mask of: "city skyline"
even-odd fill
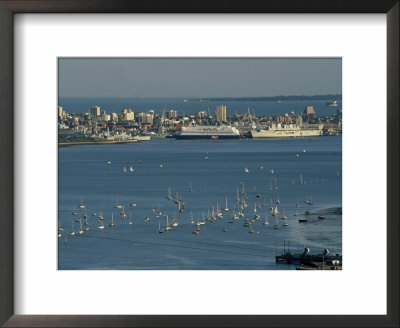
[[[264,97],[302,95],[308,96],[326,94],[342,94],[342,71],[340,58],[281,59],[273,58],[220,58],[200,59],[189,58],[161,59],[127,58],[59,58],[59,98],[76,97],[141,98],[152,97],[180,97],[184,98],[195,97],[199,98],[212,97]]]

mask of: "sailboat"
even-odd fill
[[[227,198],[227,195],[226,198],[226,202],[224,210],[227,211],[229,210]]]
[[[127,171],[126,166],[123,167],[123,172],[126,173]]]
[[[172,200],[172,197],[171,188],[168,188],[168,193],[166,198],[170,200]]]
[[[73,209],[72,215],[77,215],[77,214],[75,206],[74,207],[74,211]]]
[[[169,224],[168,220],[168,216],[166,213],[166,226],[165,231],[169,231],[173,229],[172,228]]]
[[[277,193],[277,197],[276,204],[280,204],[279,195],[279,193]]]
[[[189,190],[189,192],[192,192],[193,191],[192,187],[192,183],[190,183]]]
[[[265,219],[263,223],[261,224],[265,225],[269,225],[269,221],[268,218],[267,213],[266,211]]]
[[[157,223],[159,223],[158,226],[158,233],[163,233],[163,230],[161,228],[160,221]]]
[[[113,213],[112,212],[112,216],[111,223],[109,225],[110,227],[114,227],[115,225],[113,217]]]
[[[276,223],[274,227],[275,230],[276,228],[276,230],[280,228],[278,221],[278,217],[276,217]]]
[[[74,236],[75,235],[73,221],[72,222],[72,229],[70,233],[71,236]]]
[[[274,174],[274,170],[272,168],[270,171],[270,174]]]
[[[79,207],[80,208],[82,209],[86,207],[85,206],[83,203],[83,199],[81,196],[81,201]]]
[[[158,217],[162,215],[162,213],[160,209],[160,205],[158,203],[157,214],[156,214]]]
[[[286,215],[285,214],[285,209],[284,207],[282,219],[285,220],[287,220],[288,219]]]
[[[131,164],[129,171],[132,172],[134,171],[133,166]]]
[[[275,177],[274,186],[274,190],[278,190],[278,187],[276,178]]]
[[[173,227],[177,227],[178,226],[177,215],[178,214],[174,213],[174,216],[172,224]]]
[[[86,218],[85,221],[84,225],[85,225],[84,231],[89,231],[90,229],[89,230],[89,225],[88,218]]]
[[[83,230],[82,226],[82,222],[80,222],[80,228],[78,232],[80,232],[78,233],[82,235],[84,231]]]
[[[279,213],[278,207],[276,205],[272,213],[272,215],[277,217]]]
[[[128,224],[131,225],[133,224],[131,215],[131,211],[130,214],[130,218]]]
[[[104,220],[104,218],[101,209],[98,216],[99,221],[100,220]]]
[[[119,204],[119,200],[117,197],[117,201],[115,206],[113,207],[116,208],[121,209],[122,207],[123,206]]]
[[[191,218],[190,223],[193,224],[194,224],[193,213],[192,211],[191,214]]]
[[[88,217],[86,216],[85,220],[84,225],[87,226],[89,225],[88,221]]]
[[[247,232],[251,233],[254,233],[255,232],[251,225],[251,222],[249,226],[249,231]]]
[[[99,219],[99,221],[100,225],[99,225],[98,229],[103,230],[104,230],[105,227],[103,221]]]
[[[122,206],[121,217],[121,219],[125,219],[126,218],[126,214],[124,208],[124,206]]]
[[[249,173],[249,171],[247,167],[245,167],[244,171],[246,172],[244,173]]]
[[[61,225],[61,221],[59,219],[58,224],[58,237],[59,239],[62,235],[63,229]]]
[[[86,210],[86,209],[85,207],[83,219],[84,217],[86,219],[88,216]]]

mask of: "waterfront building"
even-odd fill
[[[170,110],[167,115],[169,119],[176,119],[177,117],[177,111],[173,110]]]
[[[93,106],[90,110],[90,112],[93,117],[97,117],[100,116],[101,110],[100,112],[100,107],[98,106]]]
[[[111,116],[106,113],[106,110],[105,112],[104,110],[102,115],[96,119],[100,122],[109,122],[111,120]]]
[[[315,114],[315,112],[313,106],[306,106],[304,113],[307,117],[310,116],[316,115]]]
[[[123,111],[121,113],[121,117],[122,121],[134,121],[135,117],[134,112],[133,113],[132,109],[123,109]]]
[[[65,113],[63,110],[63,107],[59,106],[58,107],[58,118],[62,119],[64,117]]]
[[[222,105],[220,105],[216,107],[216,120],[219,122],[226,122],[226,106]]]

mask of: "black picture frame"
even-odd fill
[[[193,327],[201,326],[258,327],[399,327],[399,201],[399,26],[399,0],[273,0],[269,1],[247,0],[204,0],[200,1],[170,0],[91,0],[87,1],[61,0],[40,0],[34,1],[0,0],[0,151],[0,208],[2,209],[0,221],[0,324],[6,327],[154,327],[160,326]],[[45,315],[14,315],[13,278],[13,207],[18,205],[14,202],[13,169],[13,18],[16,13],[384,13],[387,18],[387,247],[387,315],[371,315],[367,316],[355,315],[308,315],[300,316],[296,315],[280,316],[276,315],[234,316],[189,316],[185,315],[159,316],[133,316]]]

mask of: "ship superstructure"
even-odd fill
[[[283,138],[300,137],[323,136],[323,124],[304,124],[300,125],[296,124],[287,124],[277,123],[272,125],[266,129],[252,130],[251,134],[253,138]]]
[[[197,126],[182,127],[182,131],[174,136],[178,139],[237,139],[240,135],[239,130],[234,127],[226,125],[216,126],[202,126]]]

